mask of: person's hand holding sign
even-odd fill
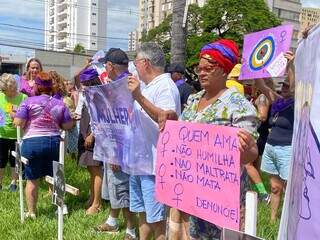
[[[138,80],[136,76],[131,75],[131,76],[128,77],[128,89],[132,92],[133,98],[137,100],[138,98],[142,96],[140,89],[140,83],[139,78]]]
[[[169,120],[178,120],[178,116],[177,116],[176,112],[175,112],[172,110],[166,110],[168,111],[163,110],[159,115],[158,120],[159,130],[162,131],[163,131],[163,130],[165,126],[166,121]]]
[[[239,148],[240,154],[241,164],[246,164],[253,161],[257,159],[258,155],[258,150],[255,139],[252,137],[250,133],[243,129],[241,129],[238,131],[239,143]]]
[[[85,149],[89,149],[92,148],[94,139],[94,137],[92,133],[85,138],[85,141],[84,145]]]

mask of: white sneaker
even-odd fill
[[[25,214],[25,218],[36,219],[36,215],[33,213],[26,212]]]

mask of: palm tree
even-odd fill
[[[183,23],[184,19],[184,15],[186,6],[186,0],[173,0],[173,5],[172,24],[172,28],[171,49],[171,63],[178,63],[183,65],[184,66],[185,65],[186,55],[186,27]]]

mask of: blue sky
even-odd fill
[[[14,27],[9,25],[23,26],[40,29],[44,29],[44,2],[47,0],[0,0],[0,43],[12,44],[15,45],[19,43],[23,45],[28,45],[32,44],[36,47],[42,48],[44,46],[43,31],[32,29],[26,29]],[[108,10],[107,22],[107,37],[114,37],[128,39],[128,33],[136,28],[138,23],[138,17],[137,13],[138,9],[138,0],[107,0],[109,8],[114,9],[109,11]],[[120,47],[126,50],[127,48],[127,40],[119,40],[107,39],[107,48],[114,47]],[[303,7],[320,7],[320,0],[301,0]],[[7,52],[15,52],[15,50],[11,48],[0,46],[0,53]],[[125,13],[124,10],[132,9],[132,14]],[[120,13],[117,9],[121,9]]]
[[[44,36],[43,31],[37,30],[36,29],[44,29],[44,2],[48,0],[0,0],[0,43],[10,44],[14,45],[18,44],[25,45],[32,45],[37,48],[44,48]],[[138,0],[104,0],[108,1],[108,5],[110,9],[107,14],[107,37],[123,38],[121,40],[107,39],[107,48],[114,47],[120,47],[126,50],[128,42],[126,39],[128,38],[128,33],[136,28],[138,24]],[[0,53],[13,51],[11,48],[0,46]],[[14,26],[23,26],[35,29],[27,29]],[[132,13],[129,13],[130,9]]]

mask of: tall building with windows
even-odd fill
[[[128,51],[135,51],[137,50],[138,40],[138,33],[137,31],[133,31],[129,33],[128,36]]]
[[[302,32],[302,31],[308,27],[318,23],[320,22],[320,8],[302,8],[302,10],[300,16],[300,36]]]
[[[275,13],[275,15],[281,19],[283,24],[292,24],[294,28],[291,47],[294,51],[297,47],[297,44],[300,27],[300,23],[299,18],[301,10],[301,4],[300,0],[265,0],[265,1],[268,5],[271,11]]]
[[[139,11],[140,13],[138,31],[138,38],[141,38],[142,32],[146,31],[146,32],[160,24],[168,14],[172,13],[172,10],[173,0],[139,0]],[[186,0],[188,5],[189,4],[199,4],[199,6],[203,6],[206,1],[207,0]]]
[[[107,0],[47,0],[45,3],[45,45],[47,50],[64,51],[72,51],[77,44],[81,44],[86,50],[91,50],[106,49],[107,11]]]

